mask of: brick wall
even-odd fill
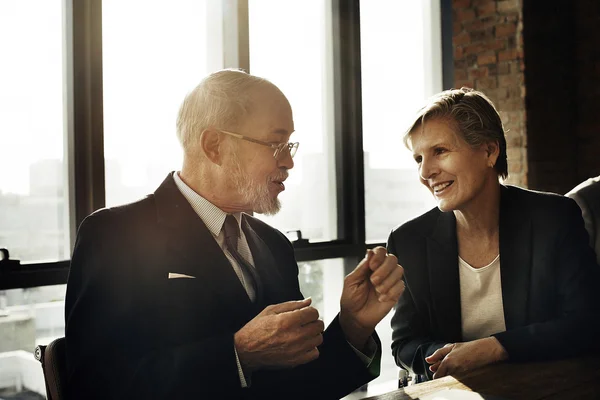
[[[527,139],[525,129],[526,120],[522,28],[522,0],[453,0],[453,36],[455,87],[467,86],[481,91],[490,97],[499,111],[506,131],[509,172],[508,183],[526,187],[528,167],[527,160]]]
[[[565,193],[583,180],[600,174],[600,5],[598,0],[547,0],[542,8],[536,0],[523,0],[525,72],[525,81],[527,88],[527,122],[529,177],[530,188]]]
[[[533,189],[563,193],[569,190],[576,178],[576,143],[575,139],[577,110],[575,93],[576,79],[574,64],[575,53],[574,40],[574,2],[561,0],[557,1],[549,0],[542,8],[536,0],[523,0],[525,66],[525,79],[527,90],[527,124],[529,175],[529,186]],[[565,3],[559,7],[560,2]]]

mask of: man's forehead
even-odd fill
[[[266,107],[259,107],[262,109],[256,109],[248,112],[241,122],[241,127],[253,136],[268,134],[276,136],[290,136],[294,130],[294,123],[290,112],[286,112],[285,110],[278,110]]]

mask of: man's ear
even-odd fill
[[[200,146],[205,155],[209,160],[215,164],[221,165],[222,161],[223,143],[222,139],[222,135],[216,130],[208,128],[204,130],[201,135],[200,140]]]

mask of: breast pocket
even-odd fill
[[[216,318],[215,299],[214,293],[207,288],[207,284],[192,278],[178,278],[176,279],[169,279],[164,284],[164,289],[162,297],[159,302],[160,306],[160,313],[162,317],[163,327],[167,335],[172,337],[178,341],[186,341],[205,336],[210,332],[211,322]]]

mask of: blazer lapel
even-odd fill
[[[429,271],[431,295],[434,312],[437,318],[436,324],[445,339],[457,342],[462,340],[461,325],[460,296],[460,288],[458,266],[458,255],[456,231],[456,221],[453,212],[444,212],[439,215],[437,223],[431,235],[427,239],[427,266]]]
[[[164,226],[167,254],[170,261],[166,261],[167,267],[176,271],[165,271],[165,280],[168,272],[174,272],[194,276],[202,289],[212,291],[213,295],[217,297],[225,312],[240,316],[244,323],[256,316],[254,308],[246,292],[225,255],[208,229],[176,186],[173,178],[170,174],[155,193],[157,209],[158,224]]]
[[[501,191],[499,241],[500,239],[500,248],[501,282],[505,321],[507,329],[526,325],[528,305],[528,294],[530,283],[532,256],[532,235],[531,221],[528,215],[522,211],[523,206],[516,203],[508,188],[503,186]]]
[[[284,280],[280,273],[277,263],[272,254],[268,246],[264,241],[254,230],[244,216],[242,224],[242,228],[244,232],[254,259],[254,263],[263,285],[263,299],[266,304],[280,303],[288,300],[289,294],[284,284]]]

